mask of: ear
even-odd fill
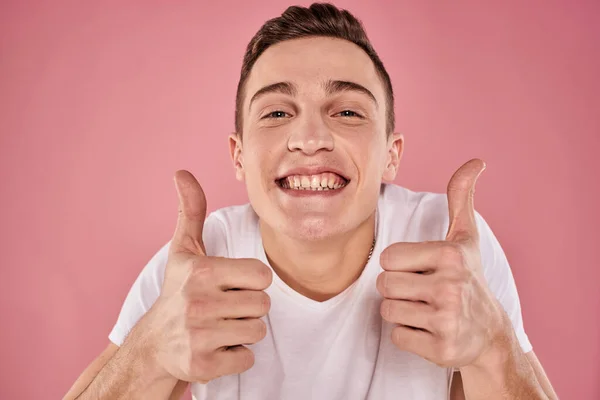
[[[385,168],[383,175],[383,180],[392,182],[396,177],[400,162],[403,153],[404,145],[404,138],[402,134],[398,133],[394,133],[389,136],[387,145],[388,149]]]
[[[242,142],[241,135],[236,133],[232,133],[229,137],[229,141],[230,155],[233,162],[236,174],[236,180],[244,182],[243,156],[242,147]]]

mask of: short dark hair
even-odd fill
[[[291,6],[279,17],[268,20],[259,30],[248,44],[244,57],[236,96],[235,129],[238,134],[242,134],[242,105],[245,92],[245,85],[252,68],[262,53],[271,46],[284,41],[301,38],[317,36],[332,37],[346,40],[355,44],[365,51],[372,61],[382,81],[386,94],[386,130],[388,134],[394,131],[395,125],[393,89],[390,78],[382,62],[370,42],[363,27],[361,22],[346,10],[342,10],[331,4],[325,3],[313,3],[310,7]]]

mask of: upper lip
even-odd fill
[[[344,178],[347,181],[351,180],[343,172],[338,169],[332,167],[324,166],[305,166],[303,167],[297,167],[286,171],[277,177],[276,180],[278,180],[294,175],[316,175],[329,172],[334,173]]]

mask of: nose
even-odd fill
[[[290,136],[288,142],[288,149],[291,151],[300,151],[307,155],[313,155],[322,150],[332,151],[334,147],[334,141],[333,136],[323,121],[319,118],[315,118],[297,127]]]

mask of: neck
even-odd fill
[[[373,244],[375,223],[375,212],[367,220],[350,232],[335,237],[314,241],[302,241],[286,236],[274,231],[261,221],[260,228],[263,244],[268,260],[274,271],[289,287],[306,297],[316,301],[325,301],[342,292],[358,279],[366,265],[370,250]]]

